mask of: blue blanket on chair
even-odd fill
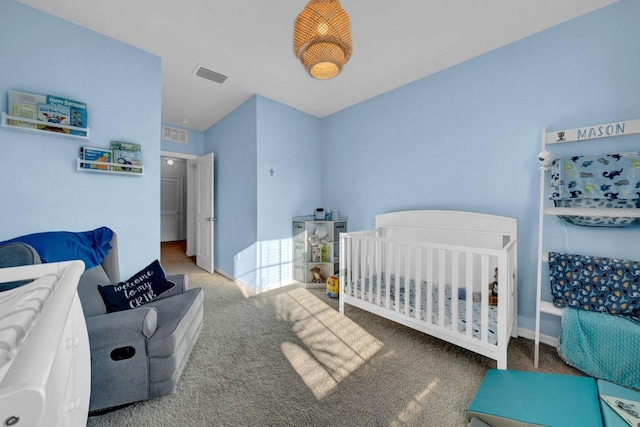
[[[101,263],[107,253],[111,248],[110,241],[113,235],[113,231],[105,226],[94,230],[82,232],[68,232],[64,231],[46,232],[37,233],[23,236],[2,242],[0,242],[0,246],[8,243],[21,242],[29,245],[33,247],[39,255],[43,263],[57,262],[73,260],[82,260],[85,264],[86,270]]]

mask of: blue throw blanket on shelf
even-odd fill
[[[100,264],[108,252],[111,248],[110,241],[113,235],[113,231],[105,226],[94,230],[82,232],[68,232],[64,231],[44,232],[27,235],[8,240],[0,243],[0,246],[8,243],[21,242],[29,245],[33,247],[39,255],[43,263],[59,262],[73,260],[82,260],[85,264],[85,270]]]
[[[549,252],[549,264],[550,282],[554,303],[558,307],[566,306],[588,311],[608,313],[624,317],[640,325],[640,262],[620,259]]]
[[[565,220],[580,225],[603,226],[619,226],[630,225],[636,222],[636,218],[624,218],[615,214],[615,209],[631,209],[636,208],[640,195],[640,152],[627,152],[590,156],[576,156],[554,159],[552,163],[550,184],[551,188],[550,198],[554,201],[555,207],[573,207],[600,208],[600,216],[586,217],[561,216]]]

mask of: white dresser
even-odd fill
[[[0,269],[0,283],[28,279],[36,279],[30,283],[14,289],[0,293],[0,425],[21,427],[86,426],[90,394],[90,356],[88,338],[83,312],[76,290],[80,276],[84,270],[84,263],[80,261],[66,262]]]

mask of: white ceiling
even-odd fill
[[[342,6],[350,16],[354,54],[338,76],[330,80],[320,81],[309,77],[293,53],[292,40],[293,22],[307,1],[300,0],[19,0],[23,3],[157,55],[162,59],[162,122],[201,130],[206,130],[253,95],[258,94],[318,117],[323,117],[448,67],[617,1],[605,0],[342,0]],[[229,77],[222,85],[198,77],[192,74],[198,64]]]

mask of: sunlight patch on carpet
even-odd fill
[[[304,347],[296,343],[284,342],[281,346],[283,353],[298,374],[317,399],[322,399],[352,373],[369,360],[383,347],[382,343],[348,318],[340,314],[305,289],[295,287],[276,296],[275,303],[278,316],[281,320],[291,323],[292,329],[304,345]]]
[[[424,390],[416,395],[405,407],[398,416],[397,419],[390,423],[390,427],[400,427],[409,424],[418,419],[420,414],[424,409],[427,398],[438,385],[440,380],[434,379]]]

